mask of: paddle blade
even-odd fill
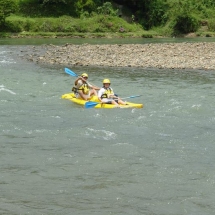
[[[91,101],[85,103],[85,108],[92,108],[96,106],[96,105],[100,103],[96,102],[89,102]]]
[[[69,69],[67,68],[65,68],[65,72],[70,75],[74,77],[78,77],[78,75]]]

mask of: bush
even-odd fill
[[[57,33],[58,32],[69,32],[90,33],[95,33],[112,32],[116,33],[122,32],[120,33],[138,32],[142,31],[142,27],[137,24],[130,24],[125,21],[117,16],[101,15],[96,15],[92,17],[85,19],[76,19],[68,16],[64,16],[57,18],[29,18],[21,17],[13,15],[6,19],[7,27],[7,31],[12,32],[20,32],[24,31],[29,32],[53,32]]]
[[[175,18],[173,27],[174,33],[179,34],[184,34],[197,31],[200,26],[200,22],[193,16],[189,14],[183,14],[179,15]]]
[[[208,21],[208,30],[211,31],[215,31],[215,20],[213,19],[212,19]]]
[[[18,33],[19,32],[23,31],[23,22],[22,22],[18,20],[19,21],[6,21],[5,24],[5,31]]]

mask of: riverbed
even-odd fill
[[[86,43],[80,44],[67,43],[62,45],[47,44],[39,46],[29,46],[27,51],[23,49],[24,58],[40,64],[61,65],[76,66],[88,66],[111,67],[136,67],[147,68],[170,69],[191,69],[214,70],[215,66],[215,42],[178,42],[170,43],[172,42],[132,44],[91,44],[84,42]]]

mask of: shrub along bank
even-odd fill
[[[134,23],[131,24],[122,19],[118,17],[114,16],[95,15],[95,16],[87,18],[73,18],[69,16],[62,16],[58,18],[28,18],[16,16],[12,16],[8,17],[6,22],[7,30],[14,33],[19,33],[18,36],[33,36],[37,35],[46,36],[77,36],[86,37],[91,36],[102,37],[108,34],[122,36],[143,36],[148,37],[152,37],[149,32],[143,30],[142,25]]]
[[[72,37],[76,36],[85,37],[152,37],[162,36],[164,37],[177,36],[183,36],[190,33],[197,36],[215,36],[215,4],[213,1],[193,0],[182,0],[178,1],[168,0],[139,0],[134,8],[133,1],[122,0],[109,2],[98,0],[94,1],[88,0],[84,1],[80,0],[75,0],[73,5],[69,0],[58,1],[52,0],[0,0],[0,35],[5,37],[13,35],[22,37],[27,36],[67,36]],[[144,3],[142,7],[140,2]],[[122,5],[116,4],[120,2]]]

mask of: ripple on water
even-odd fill
[[[90,136],[96,139],[101,139],[105,140],[116,139],[116,137],[117,135],[113,132],[106,130],[98,130],[91,128],[87,128],[87,131],[84,133],[88,136]]]

